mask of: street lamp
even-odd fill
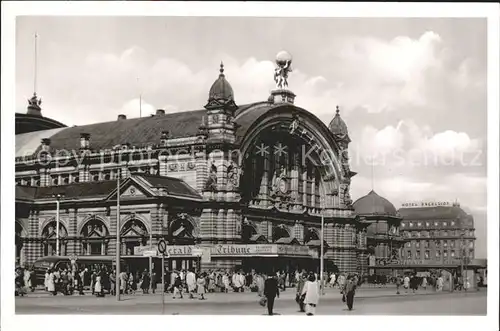
[[[120,274],[120,251],[121,247],[120,242],[120,186],[121,168],[118,168],[117,179],[117,196],[116,229],[116,271],[115,280],[116,278],[115,285],[116,297],[117,301],[120,301],[120,281],[121,283]]]
[[[53,194],[53,198],[56,198],[56,255],[58,256],[60,255],[59,242],[59,238],[60,218],[60,199],[64,197],[64,194],[58,194]]]

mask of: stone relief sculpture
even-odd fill
[[[231,189],[238,188],[241,176],[241,169],[233,162],[231,162],[227,169],[228,187]]]
[[[205,190],[214,191],[217,189],[217,167],[212,163],[211,167],[210,168],[210,172],[208,176],[208,178],[205,184]]]

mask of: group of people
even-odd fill
[[[76,291],[80,295],[85,295],[84,290],[90,290],[92,294],[98,297],[103,297],[107,294],[115,295],[116,282],[120,281],[120,292],[123,294],[133,294],[140,288],[145,294],[149,293],[150,286],[154,294],[157,287],[157,279],[156,274],[150,275],[148,271],[134,273],[122,271],[117,279],[115,270],[110,270],[105,266],[94,266],[89,268],[73,269],[66,268],[52,269],[48,269],[45,274],[44,283],[45,290],[55,295],[61,293],[64,295],[73,295]]]
[[[34,270],[26,268],[18,267],[15,271],[15,296],[22,296],[26,295],[29,291],[33,292],[36,286]]]

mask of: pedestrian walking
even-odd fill
[[[197,293],[200,297],[199,296],[199,300],[205,300],[204,294],[205,294],[206,279],[205,281],[206,274],[204,273],[200,275],[198,275],[197,284]]]
[[[317,303],[318,305],[320,287],[316,278],[314,274],[310,273],[307,280],[305,283],[302,293],[304,297],[304,303],[306,315],[311,316],[315,314]]]
[[[183,298],[182,289],[182,283],[180,275],[178,272],[175,272],[176,276],[174,281],[173,284],[173,297],[171,298],[175,299],[178,293],[181,299]]]
[[[303,271],[298,278],[297,284],[296,301],[299,306],[300,310],[300,312],[305,312],[304,301],[305,297],[302,292],[303,292],[304,286],[306,282],[307,274]]]
[[[401,279],[398,275],[396,278],[396,287],[397,293],[399,296],[400,292],[401,282]]]
[[[52,293],[54,296],[57,295],[56,287],[55,285],[56,277],[53,271],[51,270],[50,270],[47,284],[47,288],[48,292]]]
[[[189,297],[190,299],[194,299],[194,294],[196,290],[196,276],[192,269],[187,273],[186,278],[186,282],[188,289]]]
[[[344,293],[347,306],[349,310],[352,310],[354,301],[354,297],[356,288],[356,284],[352,276],[349,276],[346,283]]]
[[[264,294],[267,299],[267,303],[268,313],[271,317],[273,314],[274,302],[276,297],[280,298],[279,297],[279,293],[278,282],[276,278],[271,274],[266,280],[264,286]]]

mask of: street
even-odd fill
[[[149,295],[140,294],[123,296],[122,301],[117,302],[115,297],[97,298],[89,294],[84,296],[66,296],[59,295],[54,297],[42,292],[36,292],[24,297],[16,297],[16,314],[129,314],[206,315],[262,315],[267,313],[266,308],[259,305],[257,294],[249,292],[243,293],[230,293],[226,294],[216,293],[207,295],[207,300],[189,299],[186,294],[183,299],[173,299],[170,294],[165,295],[163,307],[161,294]],[[429,289],[425,291],[421,289],[416,293],[402,293],[397,296],[394,288],[359,288],[356,294],[353,311],[348,311],[346,305],[341,300],[341,295],[337,289],[327,289],[326,294],[321,297],[316,313],[318,315],[486,315],[487,297],[487,292],[484,288],[479,292],[459,292],[451,293],[445,292],[437,293]],[[281,293],[280,298],[275,301],[275,313],[282,315],[300,315],[295,299],[295,288]]]

